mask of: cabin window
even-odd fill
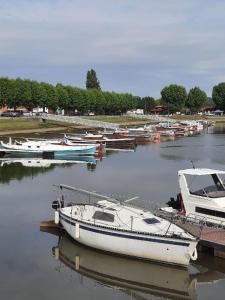
[[[225,212],[217,211],[204,208],[200,207],[196,207],[195,210],[195,212],[204,214],[209,215],[214,217],[225,218]]]
[[[189,175],[185,176],[186,178],[189,189],[190,194],[192,194],[203,197],[210,197],[215,198],[224,197],[225,191],[225,186],[223,182],[224,179],[220,176],[217,174],[208,174],[210,175],[202,176],[195,176]],[[213,193],[217,191],[217,194]]]
[[[144,222],[148,224],[156,224],[161,222],[157,219],[155,218],[147,218],[142,220],[144,221]]]
[[[114,222],[114,215],[112,214],[100,211],[96,211],[93,216],[92,218],[98,220],[110,222]]]
[[[31,146],[28,146],[28,148],[31,148]]]
[[[40,148],[40,146],[37,146],[37,148]]]

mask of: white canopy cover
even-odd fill
[[[221,174],[225,174],[225,171],[211,169],[203,168],[197,168],[195,169],[190,169],[180,170],[178,171],[178,175],[187,175],[200,176],[204,175]]]

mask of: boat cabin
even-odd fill
[[[185,170],[181,170],[178,172],[181,195],[186,216],[192,214],[203,218],[207,218],[210,222],[215,223],[219,223],[224,222],[225,226],[225,186],[224,181],[222,177],[225,173],[224,171],[209,169],[189,169]]]

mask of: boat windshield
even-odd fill
[[[186,175],[187,183],[189,188],[189,192],[192,194],[200,196],[214,198],[218,198],[225,197],[225,186],[223,178],[222,178],[217,174],[209,174],[211,175],[198,176]]]

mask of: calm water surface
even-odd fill
[[[138,146],[136,152],[132,153],[119,152],[110,154],[102,160],[97,162],[96,169],[85,164],[61,164],[49,165],[45,167],[35,166],[35,160],[30,167],[23,166],[18,162],[2,162],[0,168],[0,238],[1,242],[0,255],[0,299],[78,299],[82,300],[91,299],[140,299],[224,299],[225,279],[225,260],[220,259],[201,254],[199,260],[187,270],[179,269],[161,265],[152,264],[105,254],[82,246],[73,242],[65,236],[61,237],[40,231],[39,223],[43,220],[52,219],[53,213],[51,203],[57,195],[52,184],[63,183],[110,195],[126,197],[140,196],[141,202],[150,207],[164,206],[170,196],[174,196],[178,191],[177,171],[183,169],[192,167],[191,159],[197,167],[225,169],[225,134],[223,128],[216,128],[208,133],[193,137],[184,138],[171,142],[142,146]]]

